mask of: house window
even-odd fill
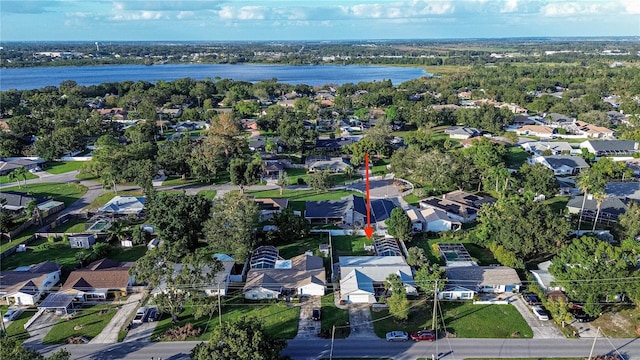
[[[75,246],[78,247],[83,247],[83,242],[79,240],[78,239],[75,243]]]
[[[255,299],[257,299],[257,294],[252,294],[252,298]]]
[[[268,293],[267,296],[267,298],[272,298],[272,294]]]

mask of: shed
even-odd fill
[[[87,249],[91,248],[91,246],[95,244],[96,240],[94,234],[77,234],[75,235],[68,236],[69,241],[71,248],[78,248]]]

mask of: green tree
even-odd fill
[[[620,215],[619,220],[619,224],[623,231],[624,237],[628,239],[634,239],[640,236],[640,205],[635,202],[631,201],[627,210],[624,214]]]
[[[300,216],[295,215],[292,209],[288,208],[280,212],[273,215],[274,224],[278,227],[277,234],[280,239],[286,241],[302,239],[309,236],[311,228],[310,224],[307,220]]]
[[[168,249],[176,252],[175,257],[179,256],[195,249],[202,234],[204,223],[209,217],[211,207],[210,203],[204,196],[198,195],[187,195],[183,193],[160,192],[156,194],[152,193],[148,196],[145,205],[145,209],[149,222],[153,224],[157,230],[160,239],[172,245]]]
[[[263,170],[263,166],[261,161],[258,157],[249,162],[242,158],[234,158],[230,161],[229,170],[231,181],[234,185],[239,185],[241,193],[244,193],[245,186],[253,185],[259,181]]]
[[[387,304],[389,307],[389,313],[397,319],[406,320],[408,317],[410,306],[407,296],[405,287],[399,275],[397,274],[390,274],[387,278],[385,284],[385,288],[391,295],[386,300]]]
[[[390,217],[384,221],[387,226],[387,230],[388,234],[392,236],[397,238],[402,241],[410,241],[412,238],[412,231],[413,229],[411,220],[407,214],[400,208],[394,208],[391,212]]]
[[[213,216],[204,224],[204,231],[208,246],[213,252],[228,253],[232,253],[237,262],[244,262],[251,252],[255,243],[255,238],[252,230],[257,226],[259,219],[260,211],[255,201],[242,194],[236,193],[226,193],[223,198],[215,202],[212,209]]]
[[[593,236],[584,236],[564,246],[553,260],[549,270],[556,280],[556,284],[565,288],[567,293],[572,300],[589,304],[584,309],[590,316],[597,316],[601,309],[601,304],[612,300],[615,295],[624,294],[636,301],[640,295],[640,283],[629,280],[640,276],[640,271],[637,267],[638,261],[637,253],[640,248],[637,243],[624,246],[614,245],[600,240]]]
[[[428,261],[423,249],[418,247],[413,246],[415,247],[410,247],[408,250],[407,263],[408,265],[413,266],[419,268],[426,264]]]
[[[284,195],[283,194],[283,191],[290,185],[286,171],[277,179],[276,184],[279,188],[280,192],[280,196]]]
[[[209,341],[200,343],[193,348],[191,352],[191,359],[196,360],[280,360],[280,353],[286,346],[285,340],[275,338],[266,332],[262,322],[254,318],[242,318],[237,321],[224,323],[215,329]]]
[[[422,291],[429,297],[433,296],[434,292],[436,281],[438,285],[438,290],[444,289],[446,282],[446,273],[444,267],[441,267],[437,264],[431,264],[427,262],[417,270],[414,276],[415,283],[420,289]]]
[[[540,164],[535,164],[533,165],[525,163],[523,164],[518,172],[518,178],[522,187],[527,191],[537,194],[543,194],[547,197],[551,197],[558,193],[559,187],[554,174],[553,171]]]
[[[327,170],[322,171],[316,171],[310,174],[308,178],[308,184],[315,190],[319,192],[323,192],[329,190],[333,185],[333,179],[330,172]]]
[[[35,350],[27,349],[22,342],[12,337],[6,336],[0,336],[0,358],[4,359],[25,360],[66,360],[70,359],[71,354],[64,348],[52,353],[48,358],[43,356]]]
[[[190,175],[190,171],[189,160],[192,155],[192,148],[190,138],[186,136],[176,141],[169,141],[163,146],[158,149],[157,162],[160,168],[169,174],[179,174],[183,179]]]
[[[581,229],[581,225],[583,216],[584,208],[586,201],[589,192],[594,193],[603,193],[607,182],[605,177],[603,173],[599,171],[592,168],[586,168],[588,169],[583,169],[577,177],[576,185],[582,190],[583,194],[583,200],[579,216],[578,229]]]

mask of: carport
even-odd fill
[[[73,307],[73,301],[76,296],[69,294],[65,294],[53,293],[48,296],[38,307],[38,309],[43,309],[49,312],[54,311],[59,314],[61,313],[68,314]]]

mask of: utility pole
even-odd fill
[[[598,327],[592,345],[588,359],[589,360],[593,359],[592,358],[593,353],[595,346],[598,335],[600,331],[600,327]]]
[[[438,354],[438,332],[439,334],[437,320],[438,296],[438,279],[435,280],[434,289],[434,303],[433,307],[432,324],[432,328],[434,333],[436,345],[436,349],[435,353]],[[432,359],[435,359],[435,357],[432,353]]]
[[[334,343],[335,333],[335,325],[333,325],[332,330],[331,346],[330,353],[330,360],[332,360],[333,352]]]
[[[220,328],[222,326],[222,322],[221,317],[222,317],[221,308],[221,301],[220,286],[220,282],[218,282],[218,293],[217,291],[218,297],[218,302],[219,320],[219,324]]]

